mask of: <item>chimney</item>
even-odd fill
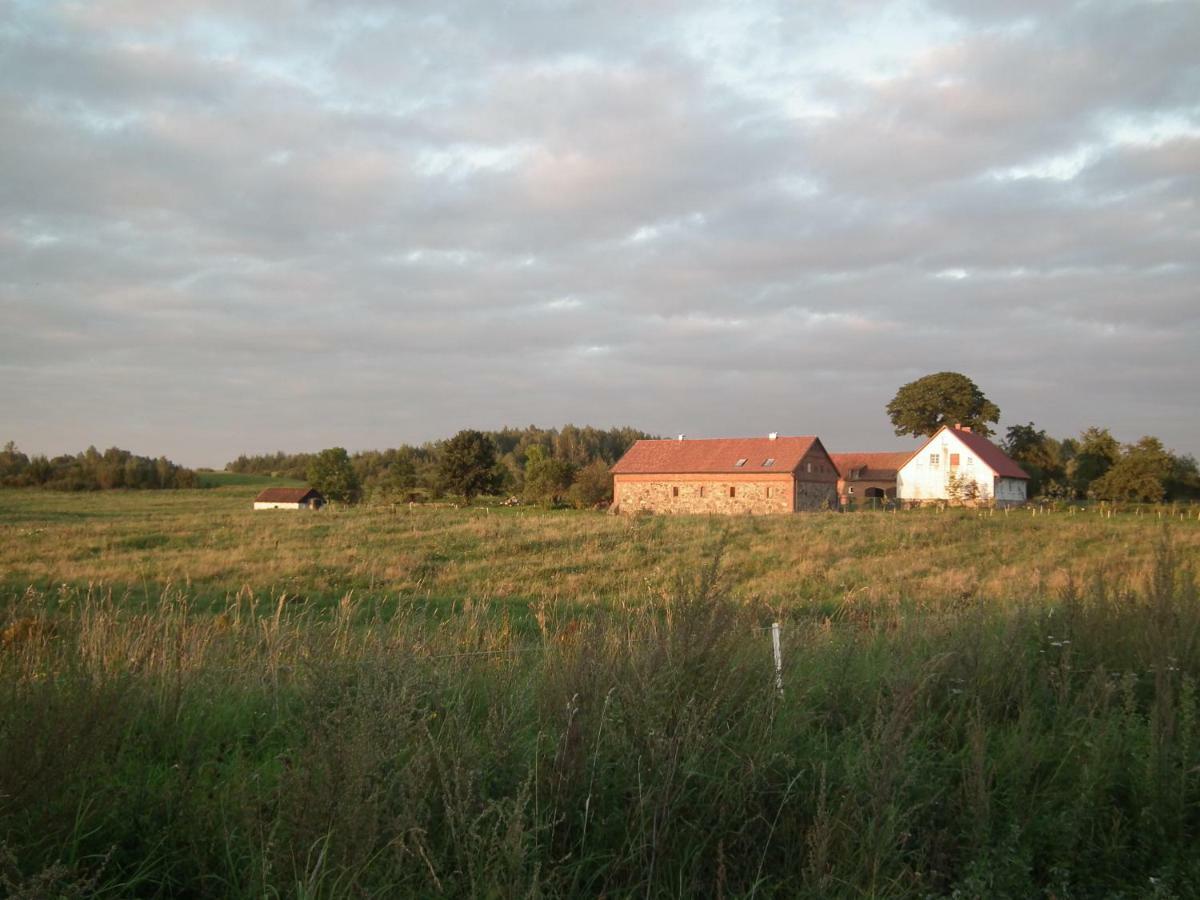
[[[678,441],[684,441],[685,439],[685,434],[681,433],[679,434],[678,435]]]
[[[770,432],[768,435],[769,440],[773,441],[777,439],[779,433],[775,432]]]

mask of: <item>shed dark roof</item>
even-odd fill
[[[289,503],[299,503],[313,498],[323,500],[323,496],[313,488],[307,487],[273,487],[264,489],[256,498],[254,502]]]
[[[661,440],[638,440],[612,468],[613,474],[755,473],[793,472],[814,445],[824,450],[815,436],[794,437]],[[738,460],[746,460],[742,466],[737,465]],[[770,465],[763,465],[768,460],[774,460]]]

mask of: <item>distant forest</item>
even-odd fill
[[[630,426],[604,429],[569,424],[559,429],[532,426],[481,432],[494,444],[495,468],[493,483],[500,494],[530,496],[526,479],[528,464],[552,460],[562,464],[566,483],[562,486],[564,494],[574,479],[600,476],[600,466],[607,481],[607,467],[616,462],[635,441],[653,436]],[[357,496],[370,500],[383,500],[410,497],[437,497],[446,492],[440,465],[443,448],[447,440],[382,450],[362,451],[350,455],[349,460],[354,472]],[[320,453],[277,454],[242,455],[227,464],[226,471],[310,480]],[[546,493],[557,499],[556,486],[546,488]]]
[[[102,452],[93,447],[74,455],[62,455],[51,458],[41,455],[27,456],[10,440],[0,452],[0,486],[37,487],[68,491],[84,491],[122,488],[133,489],[156,489],[189,488],[196,486],[196,476],[192,470],[179,466],[164,457],[154,458],[135,455],[129,451],[114,447]]]
[[[1168,451],[1158,439],[1149,436],[1123,446],[1106,428],[1088,428],[1077,438],[1056,439],[1030,423],[1010,427],[998,444],[1030,474],[1029,498],[1159,502],[1200,498],[1200,470],[1194,457]],[[559,429],[532,426],[471,433],[488,444],[486,493],[522,497],[527,501],[593,506],[611,496],[611,477],[607,470],[636,440],[653,436],[629,426],[604,429],[567,425]],[[225,466],[227,471],[251,475],[283,477],[309,481],[347,501],[392,502],[398,500],[435,498],[459,493],[446,481],[446,451],[457,437],[437,441],[348,454],[339,448],[313,453],[242,455]],[[190,488],[200,486],[195,473],[162,457],[155,459],[113,447],[102,452],[93,447],[72,456],[26,456],[11,440],[0,451],[0,487],[36,487],[68,491]]]
[[[1077,438],[1054,439],[1031,423],[1009,427],[1000,447],[1030,475],[1029,496],[1050,499],[1090,499],[1116,501],[1157,502],[1200,498],[1200,470],[1194,457],[1170,452],[1157,437],[1145,436],[1135,443],[1123,445],[1105,428],[1090,427]]]

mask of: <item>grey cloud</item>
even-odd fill
[[[0,405],[11,436],[31,450],[65,451],[94,440],[212,465],[245,450],[380,445],[439,437],[463,425],[574,421],[703,434],[817,430],[839,449],[895,446],[882,408],[900,383],[944,367],[965,370],[999,403],[1007,418],[1067,433],[1098,421],[1127,439],[1149,430],[1184,450],[1200,448],[1188,387],[1200,374],[1191,346],[1200,330],[1197,267],[1200,72],[1190,40],[1200,24],[1195,4],[756,4],[632,3],[620,8],[587,4],[129,3],[93,5],[16,4],[0,15],[0,131],[17,139],[0,142]],[[879,20],[898,23],[893,46],[880,46]]]

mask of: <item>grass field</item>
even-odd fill
[[[625,606],[657,600],[679,576],[694,574],[724,538],[723,565],[732,598],[787,615],[898,609],[935,609],[976,597],[1000,605],[1057,595],[1071,578],[1082,582],[1096,575],[1125,578],[1148,570],[1158,518],[1152,513],[1105,518],[1096,512],[1042,514],[957,510],[784,517],[618,517],[564,510],[429,507],[329,508],[316,514],[250,509],[261,482],[196,491],[71,494],[0,490],[0,564],[5,590],[80,588],[109,591],[127,604],[155,603],[166,586],[185,587],[193,603],[218,612],[242,591],[271,600],[282,595],[328,609],[351,591],[358,600],[523,606],[536,601],[576,608]],[[1175,541],[1184,556],[1200,551],[1200,521],[1190,517],[1176,528]]]
[[[221,471],[202,471],[197,473],[197,482],[201,488],[227,487],[234,486],[254,486],[260,488],[270,486],[299,486],[305,483],[299,480],[284,478],[277,478],[252,474]]]
[[[1136,514],[934,511],[757,518],[622,518],[568,511],[412,507],[252,512],[256,484],[236,482],[192,492],[86,494],[0,491],[0,893],[28,896],[731,896],[1186,897],[1200,895],[1200,709],[1200,609],[1192,573],[1200,550],[1200,521]],[[767,624],[783,623],[784,692],[777,693]]]

